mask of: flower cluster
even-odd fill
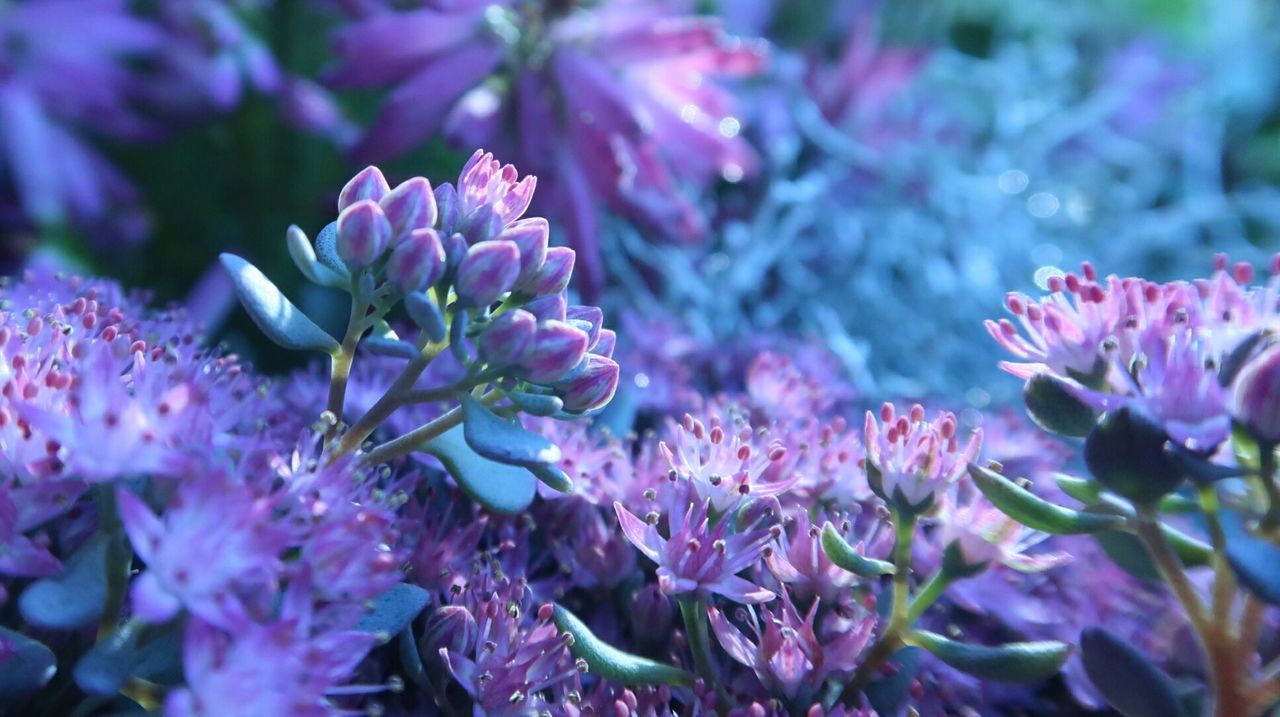
[[[566,228],[569,244],[580,252],[586,292],[603,289],[604,266],[598,239],[601,207],[607,207],[660,235],[687,241],[705,233],[705,221],[679,188],[682,183],[700,186],[722,176],[734,182],[753,170],[755,156],[740,136],[734,98],[712,78],[750,75],[762,65],[762,47],[724,35],[715,19],[685,15],[664,3],[612,0],[596,4],[540,2],[453,3],[403,10],[377,2],[334,36],[339,61],[326,78],[335,87],[393,87],[374,122],[351,151],[362,160],[380,161],[399,154],[441,130],[464,146],[491,145],[548,180],[546,208]]]

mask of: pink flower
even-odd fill
[[[962,449],[959,443],[955,416],[949,412],[940,412],[933,421],[925,422],[925,410],[919,404],[913,405],[906,416],[898,416],[893,405],[885,402],[880,412],[879,422],[871,412],[866,413],[865,434],[869,480],[878,493],[887,500],[904,503],[906,507],[916,510],[925,508],[949,485],[957,481],[965,474],[968,464],[976,458],[981,445],[982,429],[976,429]]]
[[[713,525],[708,514],[711,508],[711,499],[700,499],[690,482],[673,489],[675,499],[667,513],[669,536],[664,539],[655,528],[658,513],[651,513],[643,521],[616,501],[614,506],[622,532],[640,552],[658,565],[657,574],[660,587],[668,595],[695,592],[702,595],[718,594],[736,602],[754,604],[772,600],[776,594],[737,576],[740,572],[757,563],[775,536],[778,527],[764,525],[768,517],[762,512],[754,522],[735,532],[729,531],[731,518],[723,518]]]

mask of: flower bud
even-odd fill
[[[538,327],[532,352],[520,363],[527,371],[528,380],[534,383],[545,384],[559,380],[576,367],[586,354],[588,341],[588,337],[586,333],[562,321],[544,321]]]
[[[639,639],[648,641],[654,644],[660,644],[668,638],[673,627],[674,609],[671,598],[664,594],[656,583],[649,583],[635,592],[630,603],[630,615],[632,622],[632,633]]]
[[[402,237],[418,229],[433,227],[437,218],[437,206],[429,181],[421,177],[416,177],[400,184],[380,200],[380,205],[391,224],[394,237]]]
[[[476,621],[470,612],[461,606],[447,605],[440,608],[428,618],[422,640],[422,654],[427,655],[437,655],[443,649],[455,654],[470,654],[474,649],[479,636],[479,629]]]
[[[465,237],[457,233],[453,233],[446,236],[442,234],[446,257],[446,275],[451,276],[455,274],[464,257],[465,257],[469,248]]]
[[[489,363],[498,366],[505,366],[517,364],[528,355],[533,345],[537,327],[537,319],[530,313],[522,309],[515,309],[496,317],[477,339],[477,345],[480,357]]]
[[[348,268],[355,270],[369,266],[375,262],[386,248],[391,236],[391,226],[379,205],[373,200],[365,199],[352,204],[340,214],[337,224],[337,247],[339,255]]]
[[[585,361],[585,368],[576,376],[561,387],[559,393],[564,402],[565,410],[571,412],[586,412],[603,407],[611,400],[617,388],[619,380],[619,366],[613,360],[592,354],[587,354]]]
[[[414,230],[396,246],[389,257],[386,268],[387,279],[398,291],[405,294],[432,286],[442,277],[445,267],[445,252],[438,234],[432,228]]]
[[[484,241],[472,245],[459,265],[455,285],[459,298],[465,303],[472,306],[486,306],[498,300],[512,288],[519,270],[520,254],[514,243],[503,241]]]
[[[1086,439],[1084,453],[1086,465],[1097,480],[1114,492],[1136,503],[1152,503],[1177,488],[1184,477],[1163,448],[1169,439],[1164,429],[1148,415],[1126,406],[1110,411],[1103,415]]]
[[[587,331],[589,338],[589,350],[593,350],[595,345],[599,339],[603,321],[603,312],[598,306],[570,306],[566,312],[566,320],[581,323],[575,324]]]
[[[1264,447],[1280,444],[1280,343],[1267,349],[1246,364],[1235,379],[1229,405],[1229,413],[1240,424]]]
[[[515,287],[522,290],[526,284],[532,280],[544,263],[548,249],[549,235],[549,226],[546,220],[540,217],[518,220],[502,231],[497,238],[514,242],[521,251],[521,266]]]
[[[566,321],[567,303],[563,294],[540,297],[524,305],[525,310],[529,311],[540,321]]]
[[[451,184],[446,183],[436,187],[433,193],[437,207],[437,211],[440,222],[440,231],[444,234],[451,234],[456,231],[460,216],[460,201],[455,187]]]
[[[468,243],[473,245],[477,243],[497,239],[503,228],[502,218],[497,214],[492,205],[485,204],[478,207],[469,215],[462,220],[462,227],[459,231],[465,235]]]
[[[594,347],[590,349],[593,353],[607,358],[611,358],[616,347],[616,333],[608,329],[601,329],[599,337]]]
[[[370,165],[353,177],[340,192],[338,203],[338,209],[340,213],[362,200],[380,201],[391,189],[381,171],[376,167]]]
[[[542,266],[530,280],[524,290],[531,295],[538,296],[561,293],[566,289],[572,276],[575,260],[575,254],[573,250],[566,247],[553,247],[548,249]]]

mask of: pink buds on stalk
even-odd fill
[[[416,177],[402,183],[383,197],[379,203],[391,224],[394,237],[401,238],[418,229],[430,228],[435,225],[438,211],[435,199],[429,181],[421,177]]]
[[[619,381],[620,368],[612,359],[589,353],[584,360],[586,364],[581,372],[561,386],[560,394],[567,412],[587,412],[607,405],[616,391]]]
[[[347,207],[339,216],[337,226],[338,241],[337,248],[339,256],[346,265],[354,271],[372,265],[380,256],[386,248],[391,236],[392,228],[381,207],[371,199],[363,199]]]
[[[458,267],[455,285],[459,298],[470,307],[482,307],[494,303],[512,288],[520,269],[520,251],[513,242],[495,240],[479,242],[470,247]]]
[[[446,256],[444,247],[435,229],[417,229],[403,238],[393,250],[387,262],[386,271],[387,278],[396,289],[405,294],[430,287],[444,275]]]
[[[1235,379],[1228,406],[1230,415],[1247,430],[1260,443],[1272,446],[1280,444],[1280,343],[1270,347],[1247,363]]]
[[[588,349],[589,339],[587,333],[564,322],[551,320],[542,322],[539,326],[535,338],[532,353],[520,363],[526,370],[528,380],[534,383],[547,384],[560,380],[582,361]]]
[[[389,185],[378,167],[370,166],[360,172],[346,184],[339,195],[338,208],[340,213],[344,211],[359,201],[368,200],[379,202],[391,191]]]
[[[533,315],[522,309],[515,309],[499,316],[481,333],[477,340],[480,357],[491,365],[504,366],[517,364],[527,356],[532,348],[537,330],[537,320]]]

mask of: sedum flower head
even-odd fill
[[[746,623],[751,635],[744,634],[723,612],[713,607],[708,608],[711,625],[720,644],[732,660],[750,667],[769,692],[796,704],[809,704],[816,697],[828,678],[847,678],[858,666],[862,652],[872,640],[878,622],[875,615],[862,610],[848,618],[829,611],[822,620],[834,625],[819,625],[820,600],[815,600],[804,615],[797,609],[785,589],[775,608],[761,607],[759,616],[746,609],[739,609],[740,621]]]
[[[769,511],[756,511],[756,517],[742,529],[731,532],[732,516],[712,521],[710,499],[701,499],[691,482],[683,482],[672,487],[670,504],[666,513],[668,536],[664,538],[657,530],[658,513],[654,512],[641,519],[617,502],[613,505],[623,534],[643,555],[656,563],[659,586],[668,595],[695,593],[700,595],[719,594],[735,602],[751,604],[771,601],[776,594],[737,575],[757,563],[775,537],[777,526],[770,523]]]
[[[729,426],[728,431],[718,416],[712,416],[709,429],[701,420],[685,413],[684,419],[673,429],[671,442],[661,442],[659,448],[675,475],[693,485],[701,497],[710,501],[711,507],[718,512],[730,510],[748,499],[778,496],[794,484],[795,478],[784,477],[769,481],[763,479],[771,466],[786,457],[786,448],[775,440],[762,449],[758,446],[757,439],[749,425]]]
[[[869,411],[866,415],[865,438],[867,457],[867,470],[873,487],[882,497],[910,510],[925,510],[946,488],[964,475],[968,465],[976,458],[981,445],[982,429],[976,429],[961,447],[955,416],[949,412],[941,412],[931,421],[926,421],[924,407],[914,404],[906,415],[899,415],[892,403],[884,403],[878,417]]]

